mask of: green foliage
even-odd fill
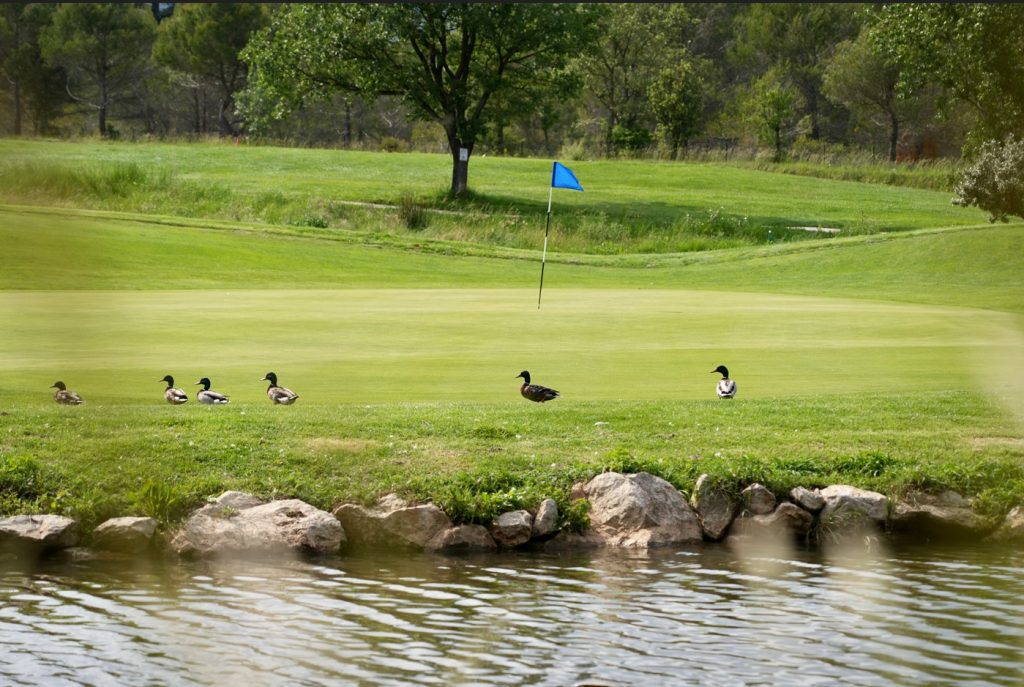
[[[421,230],[427,227],[429,223],[429,216],[426,210],[423,206],[415,197],[410,194],[403,194],[399,199],[398,208],[398,212],[401,222],[406,229],[413,230]]]
[[[760,141],[773,147],[775,163],[781,161],[785,148],[792,137],[792,129],[803,103],[802,97],[796,89],[784,81],[776,71],[769,71],[754,84],[750,97],[745,104],[746,118],[754,128]]]
[[[1024,219],[1024,138],[1016,139],[1012,134],[1002,141],[986,141],[980,148],[973,162],[963,172],[955,188],[957,196],[953,203],[965,207],[975,205],[990,214],[990,221],[1007,221],[1011,215]]]
[[[689,140],[703,129],[705,91],[707,87],[701,72],[707,67],[694,61],[677,61],[672,65],[662,69],[648,87],[647,94],[651,104],[652,111],[660,129],[670,145],[672,158],[676,157],[678,149],[685,148]]]
[[[170,483],[151,479],[147,481],[141,489],[129,496],[133,505],[145,515],[156,519],[165,525],[175,522],[183,516],[189,503],[180,490]]]

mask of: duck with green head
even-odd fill
[[[729,378],[729,372],[727,366],[720,365],[709,373],[720,373],[722,377],[717,384],[716,391],[719,398],[732,399],[735,395],[737,390],[737,386],[735,381]]]
[[[540,385],[531,383],[531,377],[528,371],[524,370],[515,378],[522,378],[524,381],[520,388],[520,392],[523,397],[532,401],[542,403],[552,400],[560,396],[560,392],[550,388]]]
[[[290,405],[294,403],[299,397],[296,393],[289,389],[278,385],[277,375],[273,372],[269,372],[259,381],[269,381],[269,385],[267,391],[268,398],[272,401],[273,404]]]
[[[195,383],[197,385],[202,385],[203,389],[197,392],[197,398],[198,402],[209,405],[220,404],[226,404],[230,402],[226,395],[216,392],[210,390],[211,383],[209,378],[204,377]]]
[[[182,389],[174,388],[174,379],[170,374],[157,381],[166,382],[167,386],[164,393],[164,397],[167,402],[173,405],[185,404],[188,400],[187,394]]]

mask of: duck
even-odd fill
[[[83,399],[76,393],[67,389],[65,383],[61,381],[56,381],[50,388],[55,388],[58,390],[53,394],[54,399],[58,404],[71,405],[79,405],[84,403]]]
[[[182,389],[174,388],[174,380],[171,375],[167,375],[160,380],[167,383],[167,388],[165,389],[164,396],[168,403],[175,405],[185,404],[188,400],[187,394]]]
[[[270,381],[267,391],[267,396],[274,404],[289,405],[293,404],[299,397],[296,393],[289,389],[278,385],[277,377],[274,372],[269,372],[259,381]]]
[[[525,382],[521,385],[520,392],[523,397],[529,400],[542,403],[556,398],[560,396],[560,392],[541,385],[531,384],[531,377],[529,372],[524,370],[515,377],[518,378],[523,378]]]
[[[718,382],[716,389],[718,397],[727,399],[731,399],[735,396],[737,389],[736,381],[730,379],[727,367],[723,365],[720,365],[709,373],[719,373],[723,376]]]
[[[194,383],[197,385],[203,385],[203,389],[197,392],[197,401],[203,404],[226,404],[230,402],[226,395],[216,392],[210,390],[211,383],[209,379],[205,377]]]

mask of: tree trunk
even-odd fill
[[[100,136],[104,138],[108,137],[107,122],[106,123],[107,113],[106,105],[104,104],[98,108],[98,125]]]
[[[775,155],[774,162],[779,163],[782,157],[782,146],[781,127],[775,127],[774,131],[775,147]]]
[[[228,136],[235,136],[237,132],[228,117],[229,109],[233,99],[232,95],[228,95],[220,103],[218,114],[220,133],[221,137]]]
[[[453,157],[453,168],[452,177],[451,194],[456,197],[463,195],[466,191],[468,187],[468,175],[469,157],[470,149],[461,144],[453,147],[452,155]],[[463,156],[461,151],[465,151],[465,159],[462,159]]]
[[[200,96],[200,90],[198,87],[192,89],[193,93],[193,123],[194,133],[198,136],[201,132],[201,119]]]
[[[13,91],[12,93],[14,101],[13,124],[13,134],[16,136],[20,136],[22,132],[22,101],[20,91],[20,82],[16,80],[13,83]]]
[[[343,141],[345,148],[350,148],[352,144],[352,123],[351,104],[348,99],[346,99],[344,109],[344,120]]]
[[[890,145],[889,146],[889,162],[895,162],[896,160],[898,139],[899,133],[899,121],[894,115],[891,119]]]

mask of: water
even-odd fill
[[[716,545],[700,550],[467,556],[361,554],[324,561],[268,561],[174,562],[126,559],[77,563],[44,563],[28,569],[0,561],[0,685],[583,685],[1024,685],[1024,553],[977,549],[824,554],[809,552],[741,555]]]

